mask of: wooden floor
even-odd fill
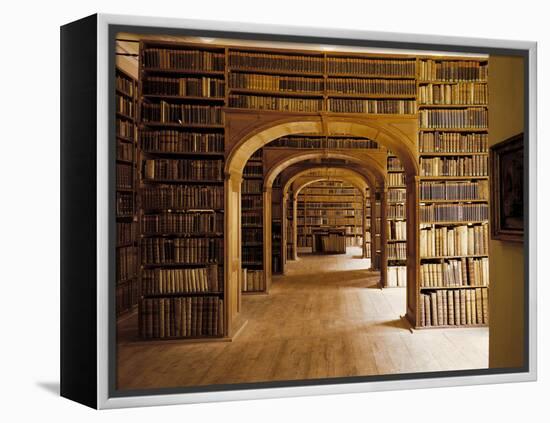
[[[302,256],[297,262],[290,262],[287,276],[275,277],[270,296],[246,296],[243,300],[243,316],[248,319],[248,324],[233,342],[215,342],[191,344],[130,342],[134,337],[135,318],[130,318],[119,325],[121,342],[118,347],[118,389],[152,388],[337,377],[483,368],[488,367],[488,330],[484,328],[419,330],[412,333],[400,317],[405,311],[405,290],[401,288],[379,289],[375,286],[379,278],[377,273],[361,269],[368,267],[368,260],[354,258],[358,251],[351,251],[345,256]]]

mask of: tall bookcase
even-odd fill
[[[405,287],[407,282],[406,275],[407,254],[406,247],[406,190],[404,169],[398,157],[389,150],[387,161],[387,170],[388,174],[387,178],[386,207],[386,218],[385,227],[380,229],[386,230],[387,268],[387,275],[385,279],[385,287]]]
[[[420,182],[420,277],[417,327],[472,326],[488,324],[488,292],[489,280],[488,257],[488,219],[489,215],[488,160],[488,59],[419,58],[418,77],[419,146],[421,175]]]
[[[264,267],[263,246],[263,175],[263,151],[259,148],[248,161],[243,171],[243,176],[241,200],[242,259],[243,276],[242,292],[246,294],[255,293],[262,293],[266,291],[263,267]]]
[[[116,314],[120,317],[134,310],[138,303],[139,295],[138,272],[137,273],[138,260],[136,223],[137,218],[136,211],[136,135],[137,81],[129,74],[117,67],[115,71],[116,131],[116,259]]]
[[[364,239],[363,228],[363,207],[361,195],[357,188],[345,182],[339,181],[325,181],[312,184],[301,191],[298,197],[297,210],[298,246],[303,249],[313,247],[313,232],[324,227],[340,227],[345,228],[346,246],[361,246]]]
[[[175,339],[220,337],[226,334],[224,307],[223,253],[224,211],[224,122],[222,108],[226,103],[225,80],[225,48],[145,41],[140,44],[139,125],[139,205],[141,269],[140,273],[141,295],[139,318],[140,332],[143,338]]]

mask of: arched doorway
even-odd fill
[[[287,209],[291,209],[294,215],[291,218],[293,226],[290,231],[294,237],[289,241],[286,237],[287,231],[282,231],[282,239],[283,245],[290,243],[292,252],[291,260],[297,260],[297,217],[296,215],[298,196],[302,189],[315,182],[330,179],[343,179],[355,186],[362,194],[363,216],[366,216],[366,212],[367,202],[371,200],[367,198],[367,190],[370,195],[374,195],[376,184],[373,180],[373,175],[368,172],[361,170],[343,166],[339,167],[335,165],[328,167],[324,165],[320,165],[303,169],[298,168],[288,175],[283,179],[282,198],[282,222],[287,225]],[[283,275],[288,257],[284,254],[282,265]],[[375,214],[372,212],[370,226],[374,230],[374,223]],[[364,241],[362,247],[362,256],[366,257]],[[290,198],[289,192],[292,187],[292,198]],[[364,226],[363,233],[365,233]]]
[[[416,116],[365,115],[359,118],[351,118],[344,115],[332,114],[300,114],[257,112],[252,113],[236,110],[226,110],[226,147],[227,158],[225,168],[225,264],[225,291],[227,295],[227,330],[230,336],[233,332],[232,324],[238,310],[239,284],[241,264],[240,222],[242,173],[247,161],[257,149],[282,136],[296,134],[321,135],[342,135],[366,137],[389,149],[399,157],[405,170],[407,191],[407,249],[410,253],[407,262],[407,305],[406,316],[414,326],[417,318],[416,307],[419,262],[418,247],[418,181],[417,124]],[[284,162],[272,166],[265,180],[264,200],[270,196],[269,186],[284,167]],[[348,157],[342,152],[343,159]],[[336,158],[339,153],[334,153]]]
[[[382,160],[385,160],[384,154],[378,156],[378,160],[372,153],[367,151],[353,152],[342,150],[336,150],[332,151],[316,152],[303,151],[297,152],[290,155],[282,156],[276,161],[270,164],[264,179],[264,205],[272,203],[272,186],[275,179],[279,174],[289,167],[295,164],[317,158],[332,159],[342,159],[355,164],[370,174],[379,188],[383,189],[385,184],[386,170]],[[264,276],[268,287],[272,279],[269,246],[272,236],[270,225],[264,225],[263,246],[264,244]],[[264,207],[264,222],[271,222],[271,207]],[[361,175],[349,169],[346,176],[361,180]],[[384,274],[385,268],[383,268],[381,274]]]

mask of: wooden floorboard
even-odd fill
[[[410,332],[406,323],[399,317],[405,313],[405,290],[400,288],[378,290],[379,273],[364,270],[370,266],[368,260],[353,258],[358,252],[350,251],[349,255],[331,256],[304,255],[296,262],[288,262],[288,275],[275,277],[269,296],[247,296],[243,298],[242,318],[249,321],[234,342],[214,342],[189,344],[132,342],[136,339],[136,317],[129,318],[119,324],[118,369],[117,380],[119,389],[137,389],[305,379],[486,368],[488,364],[488,328],[438,329]]]

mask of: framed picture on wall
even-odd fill
[[[491,213],[492,235],[493,239],[518,242],[523,241],[524,227],[524,134],[522,133],[492,146],[490,150],[491,172]]]
[[[535,380],[536,376],[534,242],[506,244],[499,254],[492,254],[491,226],[489,187],[492,181],[499,239],[518,238],[524,226],[536,233],[534,193],[524,215],[523,189],[535,190],[535,43],[229,23],[98,14],[61,27],[61,341],[61,395],[92,407],[108,408]],[[521,135],[493,148],[493,169],[489,165],[490,147],[521,131],[529,148],[524,158]],[[514,101],[519,106],[512,111],[505,106]],[[502,274],[503,262],[514,268]]]

